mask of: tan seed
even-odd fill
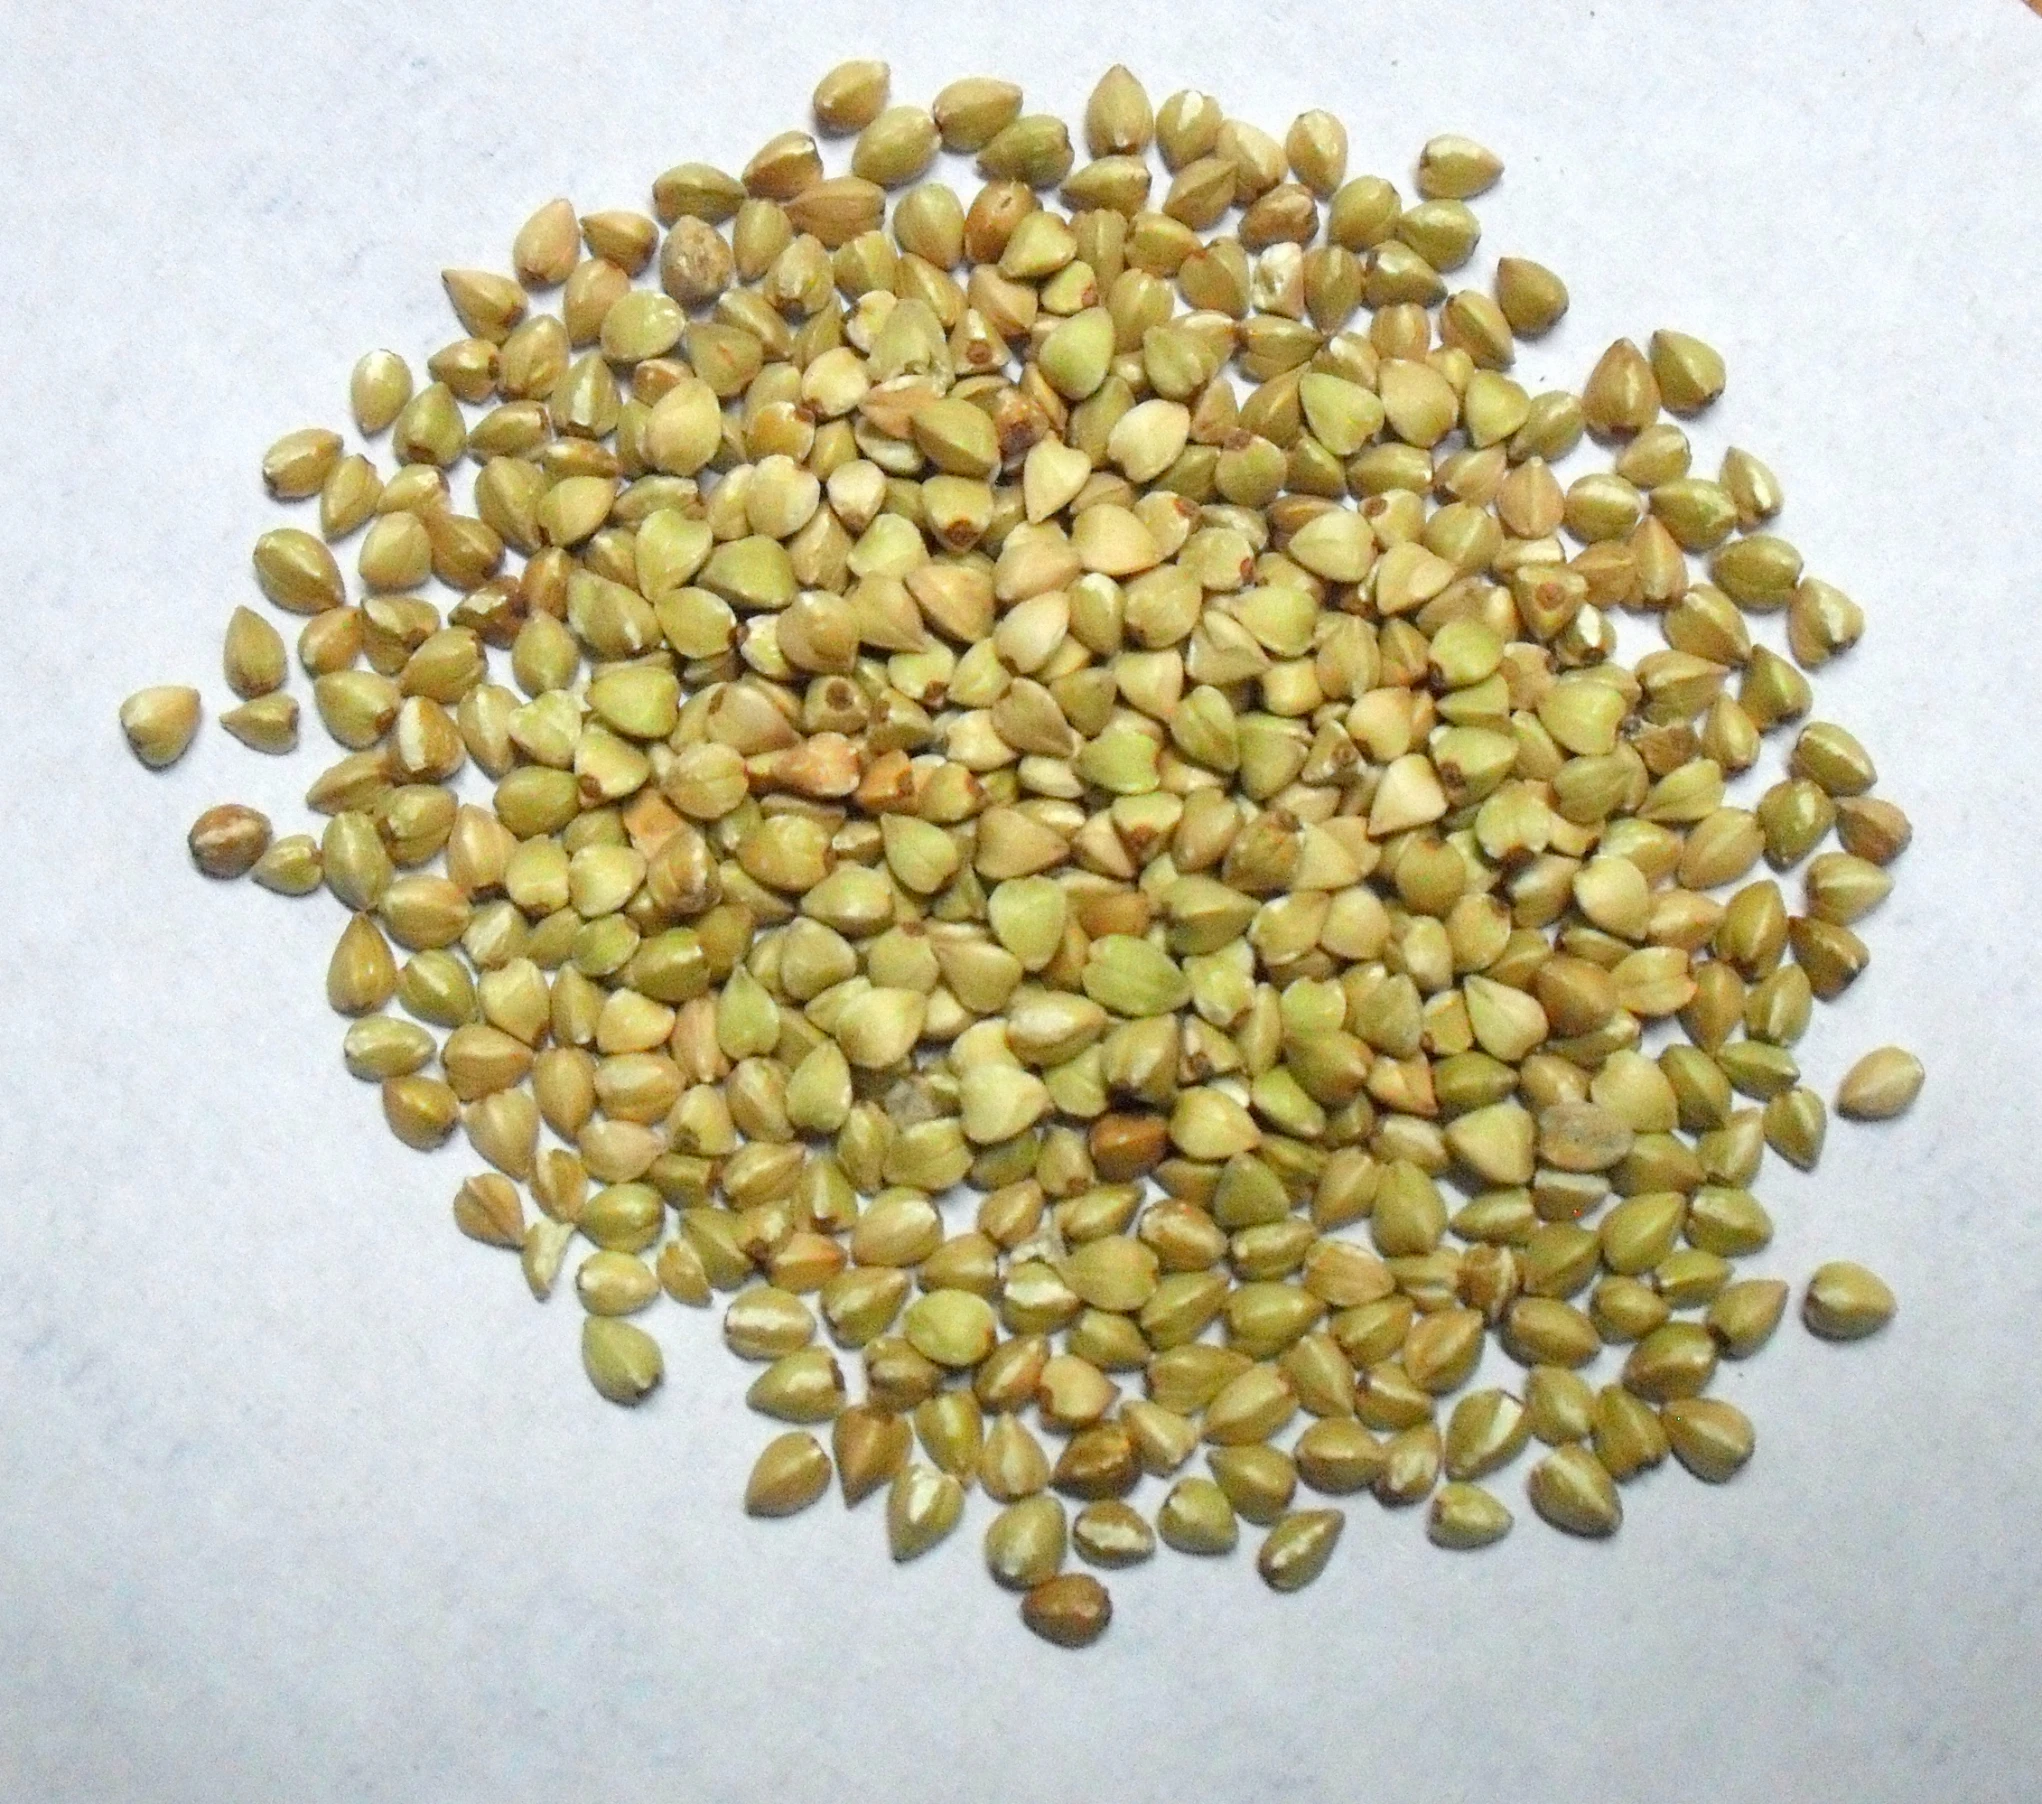
[[[1892,1319],[1897,1307],[1891,1288],[1867,1268],[1844,1260],[1821,1265],[1809,1280],[1803,1299],[1802,1318],[1812,1333],[1829,1340],[1858,1340],[1879,1331]]]
[[[195,735],[202,712],[199,691],[188,687],[167,685],[143,689],[125,699],[120,710],[120,724],[136,757],[150,769],[165,768],[181,757]]]
[[[1091,1645],[1104,1634],[1113,1616],[1110,1595],[1099,1581],[1087,1574],[1064,1574],[1039,1583],[1023,1597],[1021,1608],[1022,1621],[1033,1633],[1057,1646],[1075,1649]]]
[[[781,1517],[797,1513],[816,1501],[828,1488],[831,1472],[831,1460],[811,1434],[798,1429],[774,1438],[762,1451],[748,1479],[744,1498],[747,1514],[763,1517]]]

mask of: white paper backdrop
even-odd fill
[[[168,7],[29,1],[0,16],[7,528],[0,549],[0,1798],[62,1800],[1035,1799],[2019,1799],[2038,1795],[2035,1337],[2042,1262],[2035,1179],[2037,620],[2042,312],[2042,23],[2014,0],[1710,4],[934,4]],[[467,1158],[404,1153],[340,1062],[320,984],[336,911],[194,877],[181,838],[201,806],[239,797],[296,827],[313,754],[265,763],[211,725],[174,772],[143,774],[114,730],[118,699],[146,681],[193,680],[218,704],[217,639],[270,510],[254,469],[279,430],[343,417],[347,368],[371,344],[420,354],[451,335],[437,270],[493,262],[539,200],[642,206],[653,173],[684,157],[738,165],[841,55],[888,56],[904,98],[974,69],[1009,74],[1068,118],[1106,62],[1124,57],[1158,95],[1193,84],[1274,128],[1313,104],[1349,120],[1355,167],[1403,178],[1431,132],[1468,130],[1508,158],[1482,245],[1551,262],[1576,298],[1532,373],[1577,381],[1609,338],[1678,324],[1726,351],[1732,389],[1697,439],[1710,461],[1728,436],[1771,459],[1791,498],[1781,527],[1871,615],[1865,645],[1820,680],[1821,709],[1859,729],[1919,829],[1894,898],[1868,925],[1874,968],[1803,1045],[1825,1092],[1860,1049],[1894,1038],[1923,1051],[1932,1079],[1904,1125],[1836,1133],[1818,1178],[1769,1180],[1781,1274],[1856,1255],[1894,1278],[1903,1315],[1879,1342],[1834,1351],[1788,1323],[1768,1355],[1722,1380],[1759,1424],[1759,1458],[1721,1493],[1667,1471],[1633,1487],[1617,1541],[1581,1546],[1530,1520],[1489,1555],[1436,1554],[1419,1516],[1357,1503],[1335,1564],[1309,1593],[1273,1599],[1249,1564],[1164,1559],[1116,1579],[1112,1634],[1075,1659],[1026,1636],[979,1566],[983,1503],[938,1555],[891,1569],[874,1503],[760,1526],[736,1505],[764,1431],[708,1316],[663,1315],[669,1384],[638,1414],[600,1406],[579,1371],[573,1297],[535,1309],[510,1265],[451,1232],[446,1200]]]

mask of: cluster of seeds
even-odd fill
[[[996,79],[958,81],[926,108],[888,104],[885,66],[853,63],[816,90],[820,131],[857,137],[841,176],[802,131],[773,137],[737,176],[690,163],[656,180],[653,216],[546,205],[515,236],[510,273],[446,272],[464,335],[412,370],[378,351],[353,373],[354,420],[388,465],[321,428],[290,433],[263,460],[270,492],[318,511],[256,543],[257,584],[289,616],[319,721],[345,751],[306,795],[325,829],[277,839],[253,809],[213,808],[191,830],[198,866],[348,909],[326,980],[346,1059],[407,1145],[464,1137],[490,1169],[460,1185],[453,1217],[548,1296],[573,1249],[587,1374],[604,1398],[634,1404],[661,1381],[661,1346],[635,1319],[663,1298],[722,1311],[754,1408],[791,1426],[760,1454],[745,1503],[763,1517],[881,1491],[896,1560],[948,1536],[975,1484],[996,1503],[984,1556],[1046,1639],[1088,1643],[1111,1614],[1093,1568],[1233,1549],[1245,1518],[1272,1588],[1309,1583],[1344,1525],[1297,1490],[1418,1505],[1442,1547],[1494,1543],[1513,1515],[1486,1482],[1538,1441],[1525,1492],[1541,1518],[1583,1536],[1617,1528],[1622,1486],[1668,1458],[1722,1482],[1750,1457],[1753,1428],[1709,1383],[1773,1334],[1788,1287],[1737,1270],[1772,1234],[1753,1186],[1768,1155],[1813,1167],[1828,1119],[1793,1046],[1868,961],[1857,932],[1910,833],[1853,736],[1810,715],[1810,671],[1858,639],[1860,611],[1771,529],[1780,489],[1746,452],[1701,475],[1680,425],[1722,391],[1722,360],[1677,331],[1609,347],[1579,392],[1529,390],[1508,371],[1568,305],[1550,270],[1505,256],[1488,287],[1458,287],[1499,162],[1459,137],[1426,145],[1412,197],[1348,168],[1342,125],[1307,112],[1280,141],[1187,91],[1159,107],[1118,67],[1091,94],[1082,141]],[[287,645],[267,614],[238,608],[226,634],[227,730],[266,754],[297,744]],[[1894,1300],[1869,1271],[1835,1263],[1808,1285],[1804,1320],[1835,1339],[1875,1330]],[[174,761],[199,722],[194,690],[153,689],[121,713],[144,763]],[[1843,1081],[1838,1112],[1878,1121],[1914,1099],[1921,1065],[1886,1047]],[[971,200],[929,174],[943,150],[978,159]],[[1470,1389],[1492,1337],[1523,1379]],[[1553,466],[1588,441],[1615,461],[1564,483]],[[1617,620],[1658,628],[1660,648],[1620,661]]]

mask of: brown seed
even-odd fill
[[[241,877],[253,868],[271,842],[271,827],[266,815],[239,804],[224,804],[208,810],[195,821],[188,836],[189,849],[198,868],[208,876],[226,879]]]
[[[1096,1642],[1108,1628],[1112,1614],[1110,1594],[1096,1578],[1080,1572],[1053,1577],[1033,1587],[1023,1597],[1020,1608],[1023,1622],[1034,1633],[1059,1647],[1080,1648]]]

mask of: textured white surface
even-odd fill
[[[2042,24],[2012,0],[1676,5],[934,4],[192,7],[35,3],[0,17],[0,213],[8,222],[4,414],[10,432],[0,739],[0,1798],[53,1800],[1000,1799],[2016,1799],[2037,1795],[2036,1341],[2042,1250],[2035,1193],[2037,693]],[[1779,1273],[1858,1255],[1895,1279],[1904,1313],[1879,1342],[1832,1351],[1789,1322],[1766,1357],[1722,1380],[1759,1423],[1755,1465],[1722,1493],[1665,1471],[1634,1487],[1615,1543],[1576,1545],[1528,1519],[1491,1555],[1435,1554],[1417,1516],[1356,1504],[1335,1564],[1309,1593],[1272,1599],[1249,1565],[1168,1559],[1112,1580],[1119,1618],[1097,1651],[1074,1659],[1026,1636],[977,1561],[984,1502],[937,1556],[890,1570],[874,1503],[758,1526],[735,1503],[763,1433],[709,1316],[663,1313],[669,1384],[637,1415],[601,1406],[579,1372],[573,1297],[535,1309],[511,1266],[452,1233],[445,1205],[466,1157],[405,1154],[341,1067],[320,981],[337,913],[195,878],[181,836],[200,807],[235,796],[295,827],[312,755],[266,764],[210,724],[183,765],[151,778],[123,750],[114,707],[145,681],[196,680],[218,710],[217,638],[270,509],[254,468],[278,430],[343,417],[346,370],[373,343],[419,355],[450,335],[437,269],[495,261],[539,200],[642,206],[651,175],[684,157],[738,164],[842,54],[886,54],[905,98],[976,68],[1010,74],[1067,118],[1116,56],[1162,94],[1199,84],[1265,125],[1324,104],[1351,122],[1354,166],[1404,178],[1430,132],[1469,130],[1507,156],[1482,249],[1532,253],[1564,272],[1576,304],[1532,371],[1576,380],[1611,336],[1684,325],[1727,352],[1732,391],[1699,440],[1712,460],[1725,433],[1771,457],[1791,497],[1782,529],[1868,609],[1866,644],[1819,683],[1820,709],[1857,727],[1919,827],[1895,897],[1868,925],[1874,968],[1803,1046],[1825,1092],[1859,1049],[1894,1038],[1921,1049],[1932,1078],[1898,1128],[1835,1132],[1819,1178],[1769,1180]]]

